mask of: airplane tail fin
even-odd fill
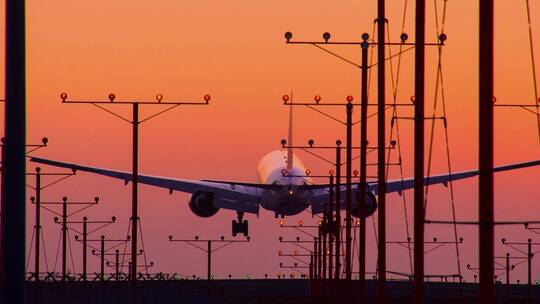
[[[287,150],[287,171],[291,171],[293,167],[293,147],[292,149],[293,143],[293,107],[292,103],[293,97],[291,92],[290,96],[291,94],[289,109],[289,119],[288,140],[288,146],[289,146]]]

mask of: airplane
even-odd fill
[[[275,150],[265,155],[259,163],[257,168],[259,183],[212,180],[195,180],[154,176],[142,174],[137,175],[140,183],[168,189],[171,194],[175,191],[190,193],[189,207],[194,214],[200,217],[206,218],[214,216],[220,209],[232,210],[237,212],[237,220],[232,220],[232,236],[242,233],[248,236],[248,221],[243,219],[245,213],[250,213],[258,215],[261,208],[274,212],[276,217],[292,216],[300,213],[310,207],[312,214],[322,213],[329,199],[329,184],[314,184],[311,178],[306,175],[306,167],[293,151],[292,147],[292,111],[289,113],[289,147],[285,150]],[[123,180],[126,184],[133,179],[131,173],[52,160],[36,157],[29,157],[32,162],[70,169],[76,171],[88,172]],[[444,174],[426,177],[425,185],[442,184],[446,186],[449,182],[473,177],[480,173],[476,170],[471,170],[450,174]],[[368,182],[365,212],[366,217],[371,216],[377,210],[377,182]],[[386,193],[398,192],[400,196],[403,191],[414,187],[414,178],[387,181]],[[539,160],[495,167],[493,171],[498,172],[536,166],[540,164]],[[358,184],[352,184],[352,213],[354,217],[359,217],[358,198]],[[345,209],[344,194],[340,198],[340,208]],[[340,194],[345,192],[345,185],[341,184]]]

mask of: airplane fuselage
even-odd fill
[[[310,190],[300,189],[299,186],[311,183],[311,179],[306,174],[306,168],[299,158],[293,155],[293,164],[292,168],[287,168],[287,151],[276,150],[265,155],[261,160],[257,168],[258,175],[260,183],[271,185],[282,185],[276,189],[264,189],[261,201],[261,205],[264,209],[275,212],[278,215],[284,215],[288,216],[298,214],[309,207]]]

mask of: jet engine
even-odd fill
[[[219,210],[219,208],[214,207],[213,203],[214,199],[214,193],[203,191],[196,191],[191,197],[189,204],[191,211],[196,215],[200,217],[210,217],[216,214]]]
[[[377,201],[375,195],[371,192],[367,192],[366,195],[366,199],[365,212],[364,210],[365,217],[369,217],[370,216],[376,211],[377,207]],[[354,217],[359,217],[360,215],[360,211],[358,207],[355,207],[352,209],[352,213]]]

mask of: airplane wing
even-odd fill
[[[155,186],[167,189],[171,192],[178,191],[189,193],[193,193],[197,191],[204,191],[214,193],[214,203],[215,207],[244,212],[258,214],[262,190],[269,185],[260,184],[240,183],[216,181],[204,181],[170,178],[146,175],[138,175],[138,183]],[[43,164],[70,169],[74,171],[78,171],[89,172],[122,180],[126,184],[132,180],[132,174],[127,172],[117,171],[94,167],[62,162],[35,157],[30,157],[30,161]]]
[[[467,171],[464,171],[451,174],[444,174],[425,177],[425,185],[443,184],[445,187],[450,181],[454,181],[468,178],[476,176],[479,174],[479,170],[471,170]],[[400,193],[404,190],[414,188],[414,178],[408,178],[403,180],[397,180],[387,181],[387,193],[396,192]],[[493,172],[500,172],[518,169],[540,165],[540,159],[535,161],[525,162],[495,167],[494,166]],[[377,183],[370,183],[370,188],[376,195],[378,190]]]
[[[429,185],[442,184],[446,187],[449,182],[473,177],[479,174],[479,170],[470,170],[448,174],[444,174],[425,177],[425,185]],[[311,189],[313,194],[311,203],[313,213],[318,213],[322,212],[323,206],[328,200],[329,184],[318,184],[316,185],[308,185],[302,186],[308,189]],[[407,178],[405,179],[391,180],[387,182],[386,193],[398,192],[401,196],[402,191],[409,189],[414,188],[414,178]],[[540,160],[525,162],[495,167],[492,171],[499,172],[513,170],[540,165]],[[369,191],[376,195],[378,194],[378,182],[368,182],[368,191]],[[346,187],[342,183],[340,195],[341,206],[344,210],[345,203]],[[356,206],[356,194],[358,190],[358,184],[354,183],[352,186],[353,196],[353,206]]]

